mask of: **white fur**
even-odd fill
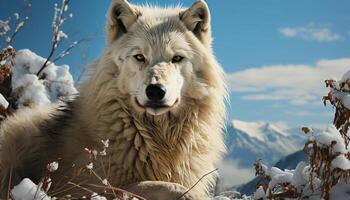
[[[225,149],[222,134],[224,125],[226,89],[223,79],[223,72],[211,51],[210,15],[207,5],[202,1],[198,1],[189,9],[177,7],[164,9],[156,7],[147,7],[131,5],[124,0],[114,0],[109,11],[107,27],[107,47],[101,57],[92,67],[91,77],[80,89],[80,96],[68,108],[72,110],[68,121],[56,122],[54,117],[47,117],[47,113],[53,112],[56,116],[65,115],[63,111],[49,111],[37,115],[34,123],[23,113],[9,119],[3,126],[2,135],[10,135],[14,137],[3,137],[0,147],[0,176],[3,183],[8,179],[9,165],[14,165],[15,178],[28,175],[39,178],[38,163],[45,165],[46,160],[40,157],[40,152],[50,152],[49,160],[57,159],[57,155],[61,156],[59,169],[53,177],[53,184],[69,172],[73,163],[84,165],[84,147],[100,149],[102,140],[110,139],[110,145],[105,162],[110,162],[110,184],[123,187],[151,199],[174,199],[188,188],[192,186],[205,174],[214,169]],[[161,83],[168,89],[164,100],[169,107],[160,109],[147,108],[141,105],[146,101],[145,88],[149,83]],[[190,191],[194,196],[204,198],[215,182],[215,174],[210,174]],[[18,147],[16,136],[27,134],[29,138],[41,135],[40,140],[32,139],[30,144],[23,147]],[[11,162],[11,157],[37,159],[35,167],[27,164],[27,160]],[[56,127],[57,122],[62,129],[56,130],[47,129],[41,130],[43,124]],[[145,63],[136,62],[134,56],[141,53],[146,59]],[[174,55],[180,55],[185,58],[179,63],[171,62]],[[17,169],[26,164],[29,168],[20,173]],[[35,154],[27,150],[28,146],[35,146]],[[56,145],[54,140],[46,135],[56,138],[61,142]],[[103,170],[96,169],[97,173],[103,174]]]

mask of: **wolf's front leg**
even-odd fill
[[[167,182],[159,181],[145,181],[133,184],[126,187],[126,190],[139,195],[147,199],[148,200],[202,200],[206,199],[205,197],[198,194],[196,194],[190,191],[188,193],[188,188],[176,183]]]

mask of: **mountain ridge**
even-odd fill
[[[253,164],[258,160],[262,160],[262,162],[269,166],[272,166],[285,157],[303,149],[305,143],[310,135],[305,135],[301,128],[303,127],[289,127],[281,123],[266,122],[262,121],[249,122],[233,119],[226,127],[225,141],[227,148],[227,153],[222,161],[218,166],[220,175],[222,173],[222,178],[220,181],[223,188],[229,188],[235,185],[240,185],[252,180],[254,177],[254,168]],[[312,126],[315,133],[325,130],[327,126]]]
[[[260,121],[256,122],[246,122],[238,120],[232,120],[231,123],[227,127],[227,133],[225,139],[228,151],[227,155],[225,156],[225,160],[231,160],[238,161],[239,167],[251,167],[255,161],[261,159],[269,165],[273,164],[283,157],[302,149],[307,137],[300,129],[284,127],[279,126],[273,123]]]

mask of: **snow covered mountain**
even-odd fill
[[[301,127],[290,128],[284,127],[278,124],[266,122],[246,122],[233,119],[227,127],[225,140],[228,151],[222,163],[218,166],[221,176],[218,188],[229,188],[235,185],[241,185],[254,179],[255,170],[253,165],[257,160],[261,159],[263,163],[269,166],[274,166],[279,161],[287,156],[299,151],[303,149],[305,143],[309,136],[308,136],[302,132]],[[324,131],[324,128],[320,127],[312,127],[314,132]],[[288,162],[291,157],[287,157],[282,168],[288,168]],[[296,164],[290,163],[292,167]]]
[[[272,165],[273,164],[283,157],[302,149],[306,139],[306,136],[302,133],[300,128],[286,129],[273,123],[263,122],[247,122],[236,120],[232,120],[232,123],[227,127],[226,144],[228,148],[228,154],[226,155],[225,160],[232,160],[237,161],[239,167],[243,168],[252,166],[256,160],[261,159],[268,165]]]

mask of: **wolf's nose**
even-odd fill
[[[146,94],[148,98],[152,101],[159,101],[163,99],[166,93],[166,89],[163,85],[159,84],[151,84],[147,86],[146,90]]]

